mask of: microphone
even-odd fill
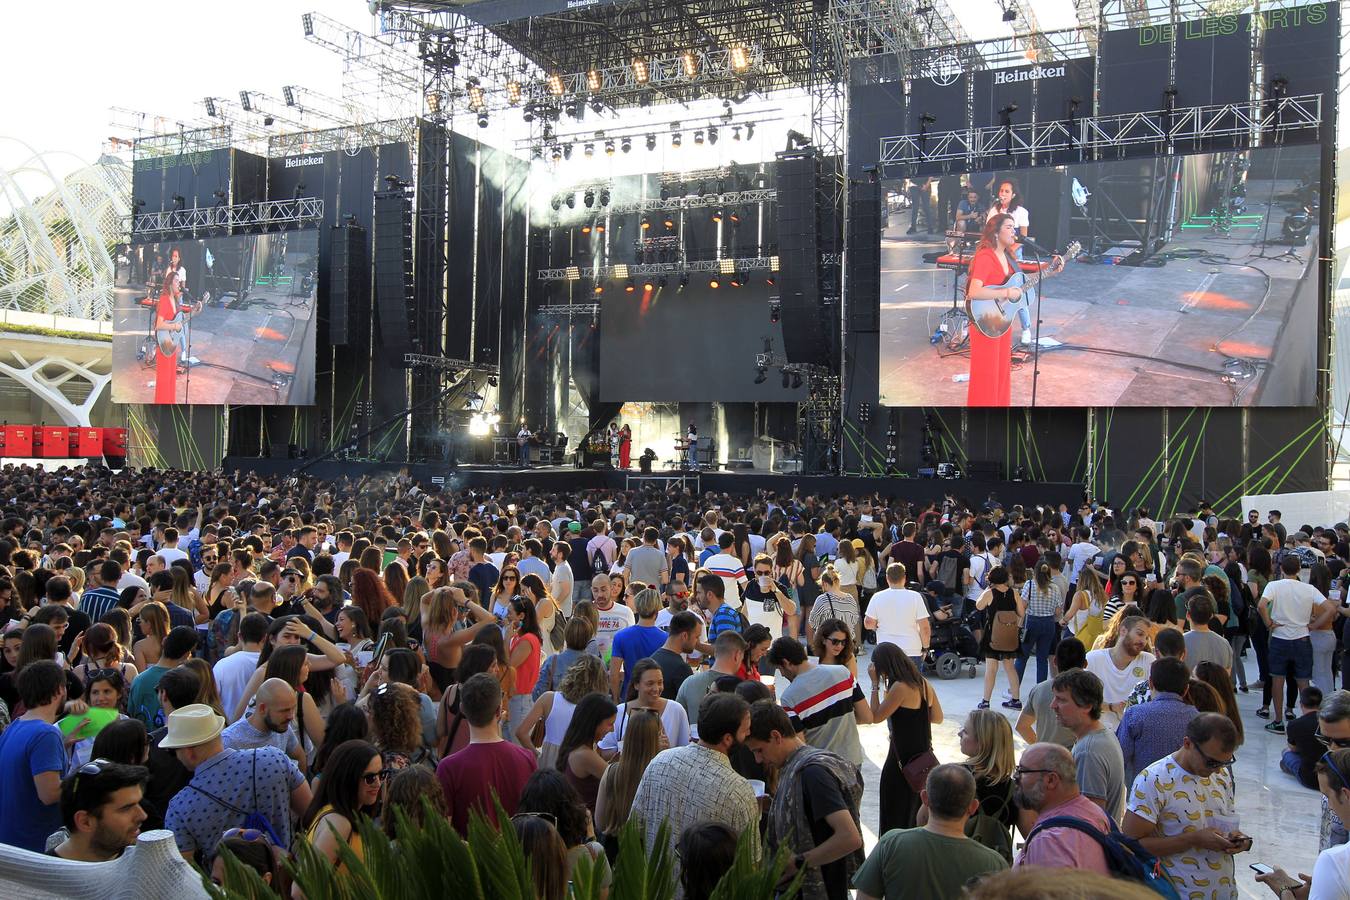
[[[1049,257],[1056,255],[1054,251],[1048,250],[1026,237],[1020,237],[1019,243],[1039,254]]]

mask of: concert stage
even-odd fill
[[[683,482],[694,493],[750,493],[761,490],[787,495],[796,487],[803,493],[824,496],[876,494],[899,497],[913,501],[942,500],[948,493],[979,504],[993,491],[1004,504],[1066,503],[1073,507],[1082,499],[1082,486],[1074,483],[1012,482],[970,479],[941,479],[782,474],[763,472],[701,472],[655,471],[647,476],[635,470],[579,469],[567,467],[540,467],[527,470],[463,465],[454,470],[439,464],[397,464],[327,460],[306,467],[306,460],[225,457],[224,469],[268,475],[300,472],[326,481],[341,477],[358,478],[364,475],[394,475],[403,469],[425,485],[443,483],[448,489],[533,490],[549,493],[575,493],[590,490],[637,490],[649,486],[665,487]]]

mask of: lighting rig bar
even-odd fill
[[[130,218],[130,233],[136,238],[177,232],[226,228],[259,228],[313,224],[322,220],[324,213],[324,201],[319,198],[298,198],[298,199],[183,209],[134,214]]]
[[[666,275],[699,274],[731,275],[737,272],[760,271],[778,272],[778,256],[692,261],[680,263],[655,263],[619,264],[597,267],[580,267],[572,266],[537,270],[537,277],[542,281],[571,281],[603,279],[619,279]]]
[[[180,125],[178,129],[139,137],[134,141],[133,156],[136,160],[210,151],[229,147],[232,143],[232,132],[229,125],[219,125],[200,128],[186,128]]]
[[[625,126],[616,128],[596,129],[557,134],[548,126],[540,135],[516,140],[516,146],[523,149],[531,148],[537,151],[547,148],[557,150],[562,148],[627,141],[634,145],[646,140],[650,151],[657,141],[677,134],[690,136],[690,143],[695,132],[706,132],[712,129],[722,140],[739,141],[738,133],[742,129],[746,130],[747,139],[752,139],[754,128],[781,122],[780,110],[758,108],[742,116],[727,108],[724,113],[667,123]],[[723,134],[728,130],[732,131],[728,136]]]
[[[405,118],[344,126],[342,127],[274,135],[268,139],[268,156],[285,156],[302,153],[317,153],[342,150],[351,151],[380,144],[405,142],[412,144],[416,141],[417,128],[415,119]]]
[[[777,189],[753,189],[744,191],[673,198],[666,200],[655,198],[625,203],[613,204],[606,208],[612,213],[619,214],[702,209],[723,206],[739,206],[776,201]]]
[[[1092,152],[1143,144],[1174,145],[1188,140],[1201,141],[1221,137],[1242,136],[1251,137],[1269,129],[1280,135],[1320,129],[1322,123],[1321,94],[1288,97],[1275,101],[1220,104],[1102,116],[1086,116],[1079,119],[942,132],[881,138],[880,145],[880,167],[903,167],[932,162],[963,162],[994,158],[1021,158],[1053,151],[1075,151]],[[891,177],[899,172],[885,172]]]
[[[405,353],[403,359],[405,367],[434,369],[451,372],[475,372],[495,376],[501,374],[498,366],[445,357],[412,353]]]
[[[600,309],[599,304],[568,304],[543,305],[537,312],[545,317],[558,318],[583,317],[589,316],[594,317],[598,316]]]

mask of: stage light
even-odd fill
[[[728,275],[735,273],[735,262],[731,259],[722,259],[718,261],[719,263],[719,274]]]
[[[683,274],[680,278],[677,291],[682,292],[688,286],[690,279],[688,274]]]
[[[551,149],[551,157],[554,162],[559,162],[562,158],[562,148],[557,145],[553,145]]]
[[[790,388],[792,374],[785,369],[781,373],[781,384],[784,389]]]
[[[770,270],[775,273],[780,270],[780,258],[776,255],[772,255],[770,258]]]
[[[639,56],[633,58],[632,63],[633,70],[636,81],[640,84],[644,84],[648,83],[650,76],[647,60],[643,57]]]
[[[242,109],[246,112],[252,112],[253,110],[251,103],[251,99],[247,91],[241,90],[239,93],[240,102]]]
[[[442,96],[440,92],[435,90],[426,92],[424,99],[429,113],[433,115],[439,113],[442,101]]]
[[[740,288],[743,283],[741,275],[734,271],[730,280],[730,285],[734,288]]]
[[[747,141],[753,138],[755,125],[752,123],[747,123],[746,128],[746,132],[745,137]]]
[[[672,147],[677,148],[681,147],[682,141],[682,136],[680,132],[675,132],[672,136],[671,141]]]
[[[587,72],[587,87],[592,93],[599,92],[602,86],[602,78],[599,69],[592,69]]]
[[[468,103],[470,110],[480,111],[485,108],[485,93],[483,88],[478,83],[470,83],[467,89]]]
[[[182,195],[176,194],[172,196],[173,203],[176,210],[182,210],[185,208],[186,198]]]
[[[522,97],[522,88],[519,82],[510,79],[506,86],[508,103],[512,106],[520,105]]]
[[[208,117],[216,117],[217,113],[217,109],[215,103],[214,98],[208,97],[203,100]]]
[[[668,230],[673,230],[676,224],[673,218],[668,216],[664,219],[663,223]]]
[[[710,145],[717,143],[718,137],[718,130],[716,126],[709,126],[707,130],[707,140]]]
[[[755,385],[766,383],[767,377],[767,373],[765,369],[761,367],[757,367],[757,374],[754,380]]]
[[[698,56],[691,50],[686,50],[681,54],[683,70],[686,76],[691,79],[697,76],[698,72]]]
[[[729,214],[730,222],[734,225],[739,225],[740,221],[740,218],[737,211],[733,208]]]
[[[706,192],[706,182],[700,181],[696,190],[697,196],[701,198],[705,196]]]
[[[621,151],[625,154],[629,153],[632,148],[631,138],[626,136],[622,138],[620,146]]]
[[[723,218],[723,214],[722,210],[718,209],[713,212],[711,218],[712,222],[716,223],[720,223]]]
[[[480,112],[477,121],[478,128],[484,128],[488,127],[489,121],[488,114],[485,112]]]
[[[1014,22],[1017,18],[1017,11],[1015,7],[1009,4],[1004,10],[1002,16],[1002,21],[1008,23]]]
[[[552,72],[547,77],[547,84],[550,91],[554,96],[562,96],[564,92],[564,86],[562,78],[560,74],[556,72]]]
[[[702,145],[704,142],[704,133],[701,129],[694,132],[694,141],[696,145]]]
[[[770,300],[770,324],[776,324],[780,321],[781,311],[781,301],[775,300]]]
[[[599,202],[602,207],[608,206],[610,203],[611,196],[608,188],[601,188],[599,195]]]
[[[595,194],[593,190],[587,189],[583,194],[584,205],[588,208],[592,208],[595,203]]]
[[[597,221],[595,226],[595,230],[596,234],[603,234],[605,231],[605,224],[601,221]]]
[[[580,230],[583,235],[589,235],[592,231],[592,225],[589,223],[585,223]]]
[[[597,282],[593,289],[593,293],[595,296],[599,296],[603,294],[604,290],[603,284]]]
[[[594,143],[586,142],[583,149],[585,157],[590,158],[594,157]]]
[[[776,278],[771,274],[765,278],[766,285],[772,286],[776,284]],[[778,321],[775,317],[772,321]]]
[[[566,143],[568,144],[563,145],[563,154],[564,158],[570,160],[573,150],[573,145],[570,143]]]
[[[556,195],[551,199],[551,206],[554,211],[559,211],[562,203],[561,198]]]
[[[650,106],[652,101],[650,92],[644,91],[639,94],[638,99],[639,108],[646,108]]]
[[[313,36],[314,32],[313,25],[313,15],[310,13],[306,13],[302,15],[302,24],[304,36],[308,37]]]
[[[575,209],[576,203],[576,198],[575,193],[568,193],[565,197],[565,202],[569,209]]]
[[[575,265],[570,265],[565,268],[565,277],[567,281],[579,281],[581,276],[579,267]]]
[[[624,289],[626,293],[632,293],[636,291],[636,285],[633,279],[629,278],[626,283]]]
[[[801,375],[799,372],[794,372],[792,376],[791,389],[800,389],[804,383]]]
[[[720,280],[718,276],[714,275],[709,278],[709,287],[712,289],[716,289],[720,288]]]
[[[605,144],[605,152],[607,156],[614,156],[616,151],[616,147],[613,140],[607,140]]]
[[[642,231],[646,231],[650,229],[651,225],[650,221],[646,218],[643,218],[640,223],[640,227]]]
[[[668,286],[668,276],[662,274],[657,281],[657,286],[663,289]]]
[[[739,73],[745,71],[749,65],[749,59],[747,51],[744,46],[738,45],[730,49],[729,58],[730,65],[733,71]]]
[[[630,277],[630,271],[628,265],[623,263],[620,263],[613,266],[613,274],[616,279],[625,279]]]
[[[741,128],[738,124],[737,126],[733,126],[733,141],[741,141]]]
[[[648,134],[646,137],[646,147],[648,151],[654,151],[656,148],[657,140],[655,134]]]

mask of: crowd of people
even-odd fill
[[[342,846],[363,858],[359,822],[370,816],[396,841],[397,808],[420,821],[425,798],[463,835],[476,813],[522,837],[540,900],[566,897],[572,866],[588,857],[611,884],[619,834],[629,822],[673,852],[680,897],[708,898],[744,840],[757,860],[780,856],[806,898],[951,898],[1012,892],[1028,872],[1046,880],[1114,876],[1115,897],[1163,878],[1178,897],[1236,898],[1235,859],[1253,848],[1235,811],[1233,764],[1247,732],[1235,696],[1260,687],[1265,730],[1285,736],[1290,789],[1323,794],[1322,852],[1310,877],[1273,869],[1258,876],[1278,897],[1350,897],[1350,692],[1337,689],[1350,532],[1344,524],[1288,532],[1275,511],[1222,521],[1206,506],[1163,521],[1101,503],[1007,508],[996,499],[913,504],[897,498],[592,490],[568,494],[441,491],[400,476],[333,482],[246,474],[5,468],[0,474],[0,843],[77,862],[117,859],[146,829],[170,829],[183,857],[219,881],[223,848],[258,871],[280,896],[295,895],[282,862],[306,842],[344,874]],[[985,667],[983,701],[960,713],[960,760],[938,760],[931,727],[949,715],[931,678],[936,657],[966,640]],[[889,746],[878,783],[863,780],[863,728],[885,728]],[[865,793],[877,792],[879,820],[863,822]],[[1008,685],[999,710],[992,707],[1000,671]],[[864,856],[864,827],[880,837]]]

